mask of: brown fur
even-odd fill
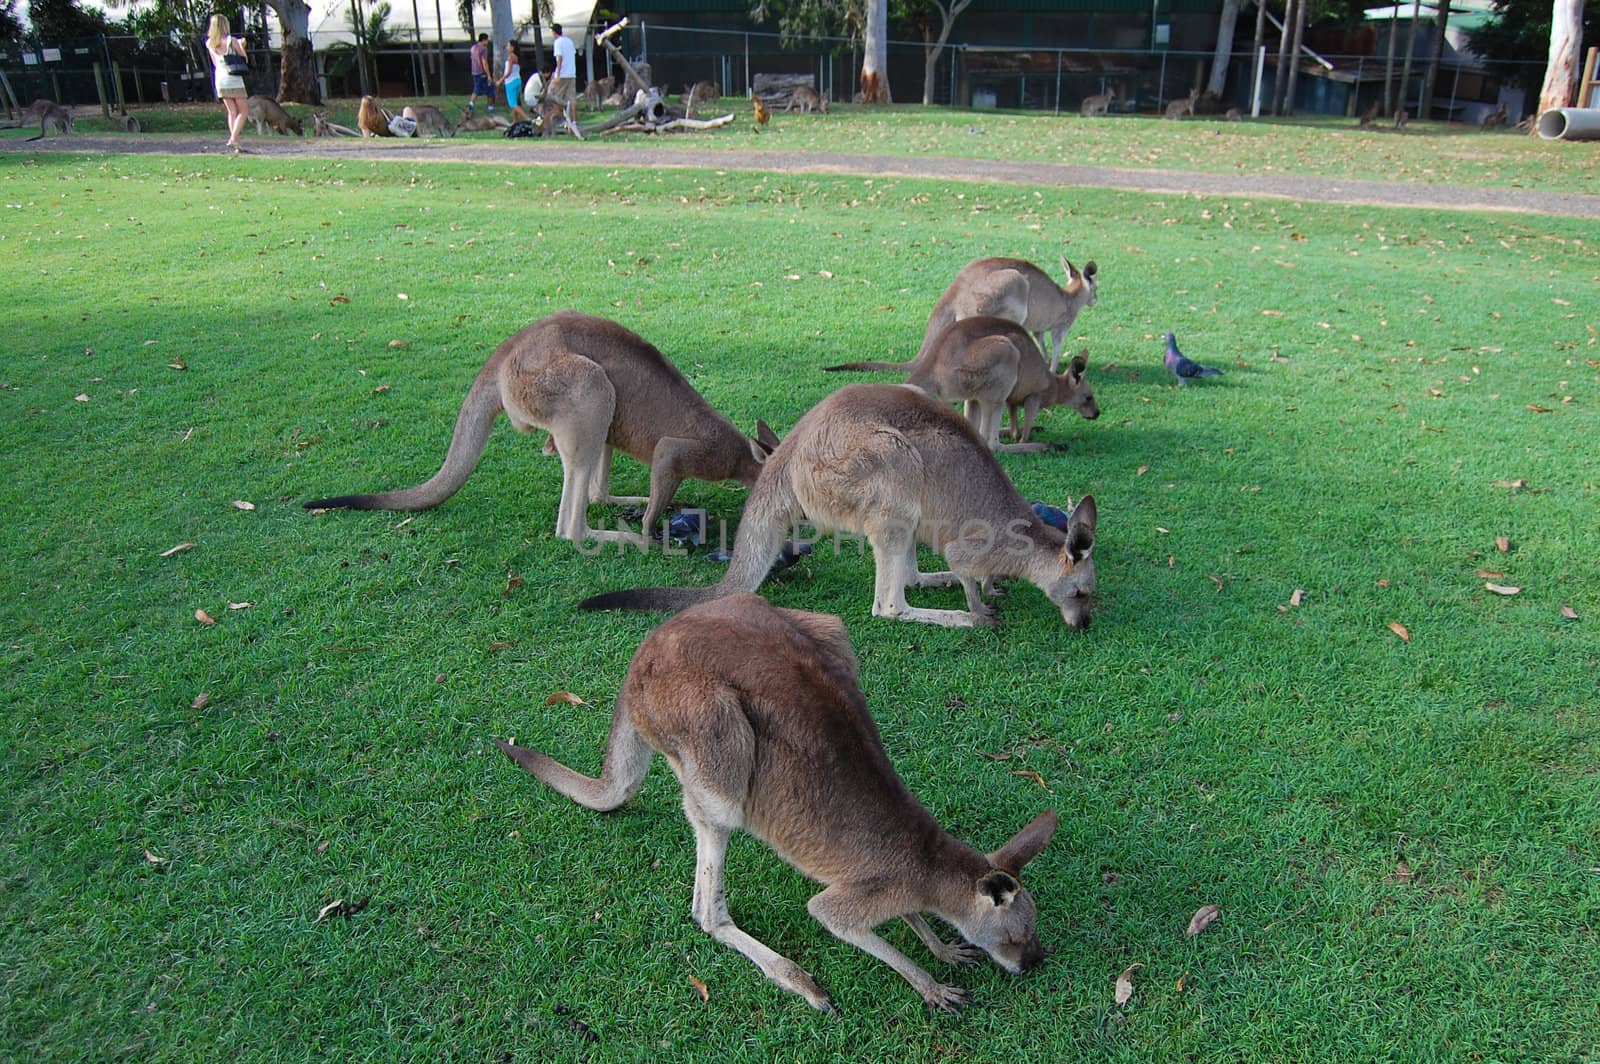
[[[820,94],[809,86],[802,85],[795,89],[785,109],[787,111],[799,110],[808,115],[814,111],[824,114],[828,113],[830,104],[829,95],[825,93]]]
[[[1394,128],[1398,131],[1402,131],[1406,129],[1410,116],[1409,110],[1401,109],[1395,113],[1394,120]]]
[[[1199,96],[1199,91],[1192,89],[1186,98],[1171,101],[1166,106],[1164,115],[1166,119],[1178,120],[1187,115],[1194,116],[1196,103]]]
[[[589,109],[600,109],[608,98],[615,92],[615,77],[604,77],[594,79],[587,83],[584,93],[584,98],[586,105]]]
[[[1368,109],[1358,118],[1358,128],[1366,128],[1372,126],[1378,118],[1381,107],[1381,101],[1374,100]]]
[[[1505,104],[1501,103],[1495,110],[1484,115],[1480,122],[1480,129],[1487,130],[1504,128],[1508,120],[1508,112]]]
[[[75,133],[74,119],[70,111],[55,102],[43,99],[36,99],[25,112],[30,117],[37,117],[40,123],[40,134],[26,139],[31,142],[42,139],[53,131],[62,135]]]
[[[994,624],[994,612],[982,599],[979,585],[998,577],[1018,577],[1041,587],[1073,628],[1088,626],[1096,574],[1092,556],[1096,511],[1092,497],[1081,500],[1066,534],[1041,522],[968,421],[942,403],[917,390],[898,385],[858,384],[844,387],[811,408],[769,458],[747,502],[727,573],[718,584],[705,588],[649,588],[598,595],[579,604],[586,609],[679,609],[695,603],[759,588],[780,550],[791,523],[802,518],[821,530],[864,535],[873,548],[876,574],[872,615],[960,627]],[[967,610],[917,608],[906,604],[905,588],[958,584],[966,592]],[[929,574],[918,572],[915,549],[918,541],[944,555],[951,571]]]
[[[900,916],[942,963],[973,964],[986,954],[1009,973],[1027,972],[1042,960],[1035,901],[1016,876],[1049,843],[1058,821],[1054,810],[1043,812],[998,850],[985,855],[949,834],[897,776],[860,689],[858,661],[838,617],[772,607],[756,595],[741,595],[695,608],[662,624],[639,646],[617,698],[601,773],[587,778],[541,753],[496,740],[496,745],[527,772],[587,808],[610,812],[636,793],[650,767],[652,749],[660,751],[679,780],[696,844],[692,913],[702,930],[754,962],[769,979],[821,1010],[832,1010],[831,999],[803,969],[736,926],[729,911],[724,890],[725,852],[732,831],[746,829],[823,889],[806,905],[811,915],[834,935],[892,966],[934,1008],[953,1011],[967,1000],[966,990],[941,983],[873,931],[879,925]],[[926,924],[925,911],[956,928],[963,940],[947,945]]]
[[[1116,94],[1115,89],[1111,88],[1104,94],[1093,95],[1085,97],[1080,106],[1080,114],[1084,117],[1089,117],[1108,114],[1110,106],[1114,103]]]
[[[264,135],[267,127],[272,128],[278,135],[286,135],[292,130],[296,136],[303,136],[302,122],[290,115],[274,98],[254,94],[247,99],[247,118],[254,123],[258,135]]]
[[[687,86],[681,101],[684,108],[686,117],[693,117],[697,106],[703,103],[719,100],[722,94],[720,85],[713,81],[700,81]]]
[[[538,131],[538,136],[542,138],[553,138],[559,129],[565,122],[565,111],[562,103],[546,97],[540,101],[537,107],[537,114],[539,118]]]
[[[509,129],[510,122],[502,116],[494,115],[474,116],[471,111],[464,110],[462,115],[456,126],[458,132],[470,132]]]
[[[388,125],[389,119],[372,96],[362,96],[358,116],[358,127],[364,137],[390,137],[394,136]]]
[[[1243,115],[1241,110],[1238,107],[1234,106],[1228,108],[1224,115],[1225,120],[1233,122],[1242,121]]]
[[[460,489],[474,469],[500,412],[504,411],[518,431],[548,428],[563,462],[563,488],[555,535],[577,543],[586,539],[640,543],[644,538],[631,532],[591,530],[586,521],[589,502],[648,503],[643,528],[652,531],[684,478],[754,484],[766,453],[778,440],[762,425],[762,443],[743,437],[730,421],[713,409],[657,349],[619,323],[570,311],[561,311],[539,320],[506,340],[496,349],[472,385],[461,408],[448,452],[439,471],[429,481],[407,490],[319,499],[304,504],[309,509],[341,508],[416,511],[439,505]],[[650,494],[647,498],[610,496],[609,479],[614,449],[650,466]]]
[[[994,450],[1044,450],[1043,446],[1028,443],[1034,421],[1041,408],[1066,404],[1091,421],[1100,415],[1086,376],[1087,350],[1072,360],[1064,374],[1050,373],[1033,338],[1020,324],[993,316],[976,316],[953,323],[939,335],[925,360],[908,376],[907,384],[950,402],[963,402],[978,433]],[[1013,443],[1003,446],[999,444],[1000,423],[1006,411],[1010,411]]]
[[[452,137],[456,136],[456,127],[437,106],[420,104],[411,106],[406,109],[417,123],[417,136]]]

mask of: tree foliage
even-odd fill
[[[1532,92],[1539,91],[1544,75],[1544,66],[1549,54],[1552,29],[1552,5],[1550,0],[1495,0],[1493,20],[1467,33],[1472,51],[1482,57],[1489,69],[1504,81]],[[1587,4],[1584,13],[1583,39],[1592,42],[1600,40],[1600,3]]]
[[[54,40],[95,36],[107,32],[109,22],[104,12],[97,8],[85,9],[75,0],[28,0],[28,18],[35,36],[42,40]]]
[[[866,28],[867,10],[866,0],[755,0],[751,9],[752,17],[757,21],[775,24],[785,42],[817,37],[836,37],[854,40],[862,36]]]
[[[10,40],[20,38],[23,34],[23,28],[21,20],[17,13],[18,0],[0,0],[0,39]]]

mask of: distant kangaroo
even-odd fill
[[[733,923],[725,895],[725,854],[731,832],[741,828],[761,839],[789,864],[826,887],[806,905],[810,914],[832,934],[890,965],[934,1008],[953,1011],[968,1000],[966,990],[941,983],[873,930],[898,915],[942,963],[976,964],[986,952],[1006,972],[1023,973],[1042,961],[1035,901],[1016,876],[1049,842],[1058,823],[1054,809],[1043,812],[998,850],[984,854],[950,835],[896,775],[860,689],[857,660],[842,622],[834,616],[775,608],[756,595],[741,595],[695,608],[665,622],[647,637],[634,656],[616,703],[600,776],[586,777],[541,753],[496,740],[496,745],[529,773],[586,808],[611,812],[636,793],[650,767],[652,748],[661,752],[681,784],[684,810],[695,834],[694,919],[706,933],[750,959],[769,979],[822,1011],[832,1011],[832,1001],[807,972]],[[958,930],[963,940],[947,945],[925,921],[929,912]]]
[[[1375,99],[1367,110],[1358,118],[1358,127],[1365,128],[1372,126],[1378,118],[1381,107],[1381,101]]]
[[[1480,122],[1480,127],[1484,130],[1503,128],[1507,124],[1508,118],[1507,106],[1501,102],[1496,109],[1484,115]]]
[[[993,578],[1018,577],[1040,587],[1073,629],[1089,626],[1096,573],[1092,555],[1097,514],[1093,497],[1085,496],[1072,513],[1065,533],[1042,522],[1014,486],[972,424],[947,406],[917,390],[900,385],[854,384],[840,389],[807,412],[767,461],[745,506],[729,568],[719,584],[700,588],[646,588],[595,595],[579,604],[584,609],[674,610],[759,587],[779,553],[792,522],[803,518],[819,528],[864,535],[872,546],[876,570],[872,615],[957,627],[992,625],[996,614],[982,599],[981,586]],[[906,588],[957,584],[965,590],[967,610],[918,608],[906,603]],[[943,555],[951,571],[927,574],[917,571],[918,541]]]
[[[1086,376],[1087,351],[1074,358],[1061,376],[1050,373],[1031,335],[1017,323],[990,316],[976,316],[953,323],[936,340],[924,361],[909,375],[906,383],[947,401],[965,402],[974,427],[991,448],[1004,451],[1045,450],[1045,445],[1027,442],[1035,419],[1041,408],[1066,404],[1091,421],[1100,415]],[[1013,444],[999,444],[1000,423],[1008,410],[1011,416]]]
[[[416,511],[435,507],[452,496],[471,475],[502,410],[520,432],[547,427],[563,464],[563,485],[555,535],[573,541],[644,542],[632,532],[592,530],[585,513],[589,502],[648,503],[642,528],[648,537],[683,479],[756,481],[765,456],[779,441],[764,424],[759,426],[760,442],[743,437],[731,422],[713,409],[657,349],[619,323],[570,311],[561,311],[535,322],[504,341],[491,356],[472,385],[461,408],[447,455],[439,471],[425,483],[405,490],[317,499],[304,504],[307,509],[347,508]],[[614,449],[651,466],[649,499],[609,495],[609,479]]]
[[[1091,95],[1084,98],[1080,107],[1080,112],[1083,117],[1089,117],[1108,114],[1110,106],[1114,103],[1116,94],[1112,87],[1103,94]]]
[[[798,109],[803,113],[809,114],[815,111],[824,114],[828,113],[830,103],[829,94],[823,93],[819,95],[817,91],[809,86],[801,85],[794,90],[788,103],[784,109],[786,112]]]
[[[1195,116],[1195,105],[1199,96],[1199,90],[1192,89],[1186,98],[1174,100],[1168,103],[1165,109],[1164,118],[1176,120],[1181,119],[1184,115]]]

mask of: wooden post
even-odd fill
[[[1577,106],[1587,108],[1600,106],[1600,102],[1593,97],[1600,85],[1600,71],[1597,71],[1597,60],[1600,60],[1600,47],[1591,47],[1587,53],[1585,63],[1577,97]]]
[[[106,88],[104,76],[104,69],[100,63],[96,62],[92,67],[94,83],[104,118],[109,121],[111,114],[111,108],[107,99]]]
[[[111,83],[113,90],[115,104],[120,114],[126,115],[126,106],[125,97],[121,87],[121,79],[120,64],[114,61],[111,65]]]

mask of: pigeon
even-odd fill
[[[1192,379],[1221,375],[1221,371],[1195,362],[1183,355],[1176,343],[1174,334],[1170,331],[1165,334],[1165,343],[1164,364],[1176,377],[1180,385],[1185,385]]]

